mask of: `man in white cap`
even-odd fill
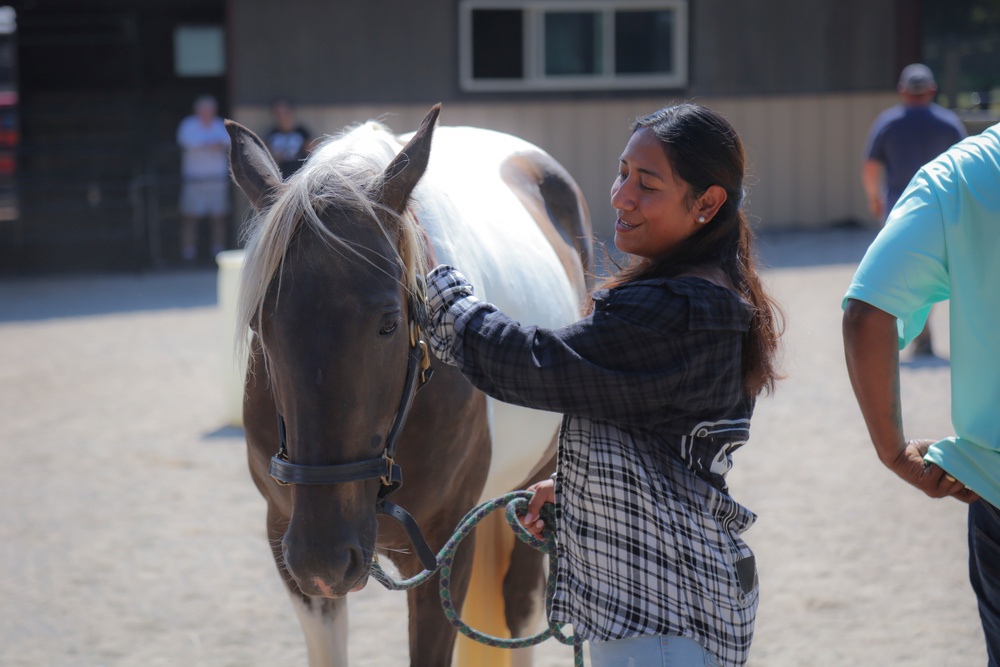
[[[934,103],[937,88],[933,73],[926,65],[915,63],[903,68],[897,87],[902,103],[880,113],[872,125],[865,148],[862,178],[871,214],[883,224],[916,172],[924,165],[967,136],[964,126],[955,113]],[[930,329],[928,325],[914,341],[913,353],[920,355],[933,355]]]

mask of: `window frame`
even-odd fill
[[[672,89],[685,88],[688,83],[688,0],[547,0],[459,0],[459,72],[461,89],[466,92],[524,92]],[[615,74],[614,51],[615,13],[630,10],[670,10],[674,12],[673,44],[672,60],[675,70],[668,74]],[[549,12],[571,12],[575,11],[603,13],[602,27],[603,75],[545,75],[545,52],[544,15]],[[516,79],[477,79],[473,76],[472,16],[474,10],[521,10],[523,23],[523,56],[524,77]]]

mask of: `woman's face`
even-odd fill
[[[642,128],[633,133],[620,159],[618,175],[611,188],[611,204],[617,212],[615,228],[615,245],[623,252],[647,258],[653,258],[662,255],[695,233],[699,227],[698,214],[690,204],[690,185],[676,176],[659,141],[650,129]]]

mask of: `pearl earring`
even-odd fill
[[[704,223],[706,222],[706,218],[703,216],[699,216],[696,220],[700,223]]]

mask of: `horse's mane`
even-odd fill
[[[399,145],[391,131],[379,122],[370,121],[358,126],[346,128],[342,133],[327,140],[313,152],[302,167],[288,179],[268,209],[250,218],[245,230],[245,255],[239,282],[236,313],[236,349],[238,356],[246,353],[248,342],[247,333],[257,323],[262,315],[264,303],[272,282],[279,276],[286,252],[296,233],[303,226],[314,232],[335,252],[353,261],[372,263],[352,242],[339,236],[323,224],[320,216],[327,207],[333,206],[360,212],[375,225],[395,250],[407,289],[412,291],[427,270],[418,224],[409,209],[401,216],[379,203],[383,171],[396,155]]]

